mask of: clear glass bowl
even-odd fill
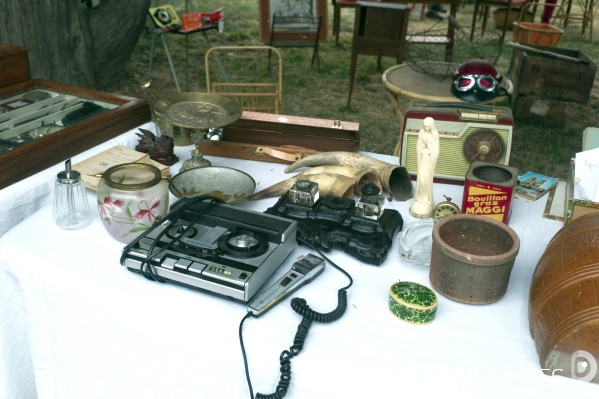
[[[433,219],[426,219],[413,222],[409,225],[401,232],[399,240],[399,249],[401,258],[405,260],[413,263],[426,265],[430,264],[432,245],[432,232],[435,222]]]

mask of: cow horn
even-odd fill
[[[248,200],[254,200],[286,194],[293,186],[298,179],[304,178],[319,184],[319,195],[329,195],[337,197],[352,198],[356,181],[354,178],[349,177],[337,174],[323,173],[322,174],[306,175],[299,174],[291,178],[278,183],[250,196]]]
[[[324,152],[310,155],[292,164],[286,168],[285,173],[288,173],[302,167],[309,167],[323,165],[344,165],[375,173],[380,180],[383,187],[391,196],[389,200],[394,198],[404,201],[410,198],[413,193],[413,185],[410,176],[405,168],[401,166],[392,164],[361,154],[350,152]]]
[[[354,189],[354,194],[360,195],[362,187],[369,183],[373,183],[382,190],[383,188],[380,180],[375,173],[367,170],[361,170],[357,168],[349,166],[329,165],[317,166],[304,171],[295,177],[309,178],[306,176],[311,176],[321,174],[337,174],[349,177],[354,178],[356,182]]]

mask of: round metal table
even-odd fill
[[[382,81],[386,89],[395,112],[399,120],[400,129],[403,129],[404,117],[403,109],[408,102],[412,100],[419,100],[441,102],[456,102],[471,103],[460,99],[454,96],[451,91],[452,77],[450,76],[440,80],[430,75],[418,72],[414,70],[407,64],[400,64],[387,69],[382,76]],[[512,83],[505,75],[502,82],[508,93],[512,94],[514,88]],[[493,104],[502,102],[507,100],[508,96],[499,96],[491,101],[476,103],[479,104]],[[401,134],[400,138],[396,144],[393,155],[398,156],[401,145]]]

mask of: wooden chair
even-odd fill
[[[508,21],[512,7],[517,7],[521,8],[526,4],[532,2],[532,0],[475,0],[475,7],[473,15],[470,40],[472,41],[474,37],[476,22],[478,14],[482,11],[483,15],[482,28],[483,33],[486,27],[489,11],[491,6],[502,7],[507,8],[500,41],[500,54],[505,38],[506,32],[508,28]]]
[[[269,46],[274,47],[312,47],[313,51],[311,65],[311,67],[316,59],[317,67],[319,71],[319,55],[318,51],[320,31],[322,23],[322,16],[312,17],[294,17],[273,15],[272,20],[270,40]],[[269,54],[269,69],[270,67],[270,52]]]
[[[581,33],[584,35],[587,27],[589,28],[590,38],[590,42],[593,43],[593,22],[599,10],[599,1],[595,0],[575,0],[579,7],[580,11],[572,13],[572,6],[573,0],[562,0],[562,7],[566,7],[566,17],[564,20],[564,27],[566,27],[570,21],[580,21],[582,25],[582,29]]]
[[[210,48],[205,55],[205,62],[206,82],[207,92],[217,94],[221,96],[229,98],[238,103],[244,111],[248,111],[280,114],[282,110],[282,60],[280,52],[275,47],[265,46],[219,46]],[[211,53],[215,52],[214,57],[218,51],[226,52],[235,51],[243,52],[252,51],[264,54],[274,52],[278,58],[278,74],[276,82],[245,83],[241,82],[225,82],[211,82],[209,63]]]

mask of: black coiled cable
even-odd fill
[[[347,291],[341,288],[338,292],[338,305],[336,309],[331,312],[323,314],[312,310],[305,300],[302,298],[293,298],[291,302],[291,306],[294,311],[304,317],[320,323],[330,323],[339,319],[345,312],[347,308]]]
[[[338,291],[338,305],[336,309],[328,313],[320,313],[315,311],[310,308],[305,299],[301,298],[293,298],[291,302],[292,309],[297,313],[303,316],[294,339],[294,343],[290,350],[284,350],[280,356],[280,365],[281,377],[276,389],[275,393],[267,395],[257,393],[255,399],[281,399],[285,396],[290,385],[291,375],[291,371],[290,360],[301,352],[310,327],[313,321],[324,323],[330,323],[339,319],[345,312],[347,308],[347,293],[345,288]]]
[[[342,317],[347,308],[347,290],[353,283],[351,276],[344,270],[331,261],[319,250],[306,241],[301,240],[302,243],[311,247],[321,255],[328,262],[347,276],[350,282],[346,287],[341,288],[338,292],[338,304],[335,310],[328,313],[320,313],[315,311],[310,308],[305,299],[301,298],[293,298],[291,302],[291,306],[294,311],[303,317],[299,325],[292,345],[289,350],[284,350],[280,356],[280,366],[281,376],[275,392],[271,394],[266,394],[256,393],[255,399],[281,399],[286,396],[291,380],[291,359],[299,354],[303,348],[309,329],[313,321],[324,323],[330,323],[335,321]],[[245,364],[246,374],[250,391],[250,396],[254,399],[253,394],[241,331],[243,322],[253,314],[249,312],[240,322],[239,333],[240,341]]]
[[[291,358],[299,354],[303,348],[303,346],[312,322],[309,318],[304,317],[298,327],[298,329],[294,338],[294,344],[290,348],[290,350],[284,350],[280,356],[280,366],[281,376],[275,392],[267,395],[259,393],[257,393],[255,399],[280,399],[285,396],[290,385],[291,377]]]

